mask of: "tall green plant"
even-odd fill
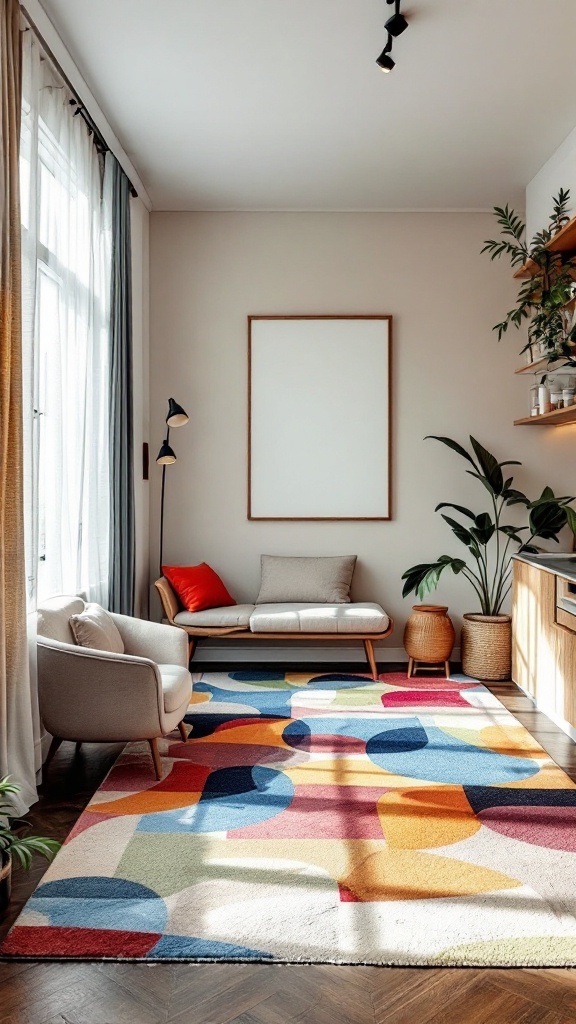
[[[14,807],[11,798],[19,792],[20,787],[11,781],[9,776],[0,779],[0,854],[7,854],[16,858],[25,869],[30,869],[33,857],[36,852],[50,861],[60,848],[61,844],[54,839],[35,836],[23,836],[13,830],[11,823],[14,819]]]
[[[512,558],[514,553],[533,553],[539,550],[533,543],[538,539],[557,541],[560,532],[567,524],[576,536],[576,512],[570,507],[575,498],[570,496],[556,497],[551,487],[545,487],[540,497],[532,501],[521,491],[513,487],[513,476],[505,477],[502,469],[507,466],[522,464],[516,460],[500,461],[470,435],[471,452],[449,437],[428,435],[454,451],[473,468],[465,470],[482,484],[490,497],[490,511],[477,514],[462,505],[444,501],[437,505],[435,510],[452,509],[465,523],[442,512],[441,516],[470,555],[467,560],[443,554],[433,562],[414,565],[403,574],[403,597],[414,591],[421,600],[438,586],[441,576],[447,569],[466,578],[476,593],[483,615],[496,615],[500,613],[511,588]],[[519,526],[504,522],[505,509],[519,504],[525,507],[528,520],[526,525]]]
[[[576,365],[574,346],[576,342],[576,328],[572,324],[572,313],[565,308],[572,297],[573,272],[576,267],[576,258],[567,258],[561,253],[548,250],[547,243],[570,220],[567,211],[571,191],[561,189],[553,201],[553,207],[547,228],[535,234],[529,245],[525,238],[525,223],[510,206],[494,207],[494,214],[501,229],[501,238],[486,241],[481,251],[489,253],[492,260],[506,255],[514,269],[530,262],[531,275],[520,287],[515,306],[495,328],[499,341],[510,326],[518,328],[528,319],[528,341],[521,352],[541,343],[550,361],[562,356],[568,360],[569,365]]]

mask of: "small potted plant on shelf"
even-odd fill
[[[61,845],[58,841],[45,837],[22,835],[20,826],[24,827],[26,823],[14,817],[14,808],[11,798],[19,792],[20,786],[10,781],[10,776],[0,778],[0,915],[6,910],[10,898],[12,861],[15,857],[26,871],[31,867],[33,856],[36,852],[48,860],[53,858]],[[14,828],[14,823],[18,821],[18,828]]]
[[[576,258],[548,248],[548,243],[570,221],[567,212],[571,191],[561,189],[553,201],[553,208],[548,227],[536,233],[529,244],[525,238],[525,224],[515,211],[507,206],[494,208],[494,214],[501,229],[501,238],[486,241],[481,251],[489,253],[492,260],[504,255],[509,257],[511,265],[518,270],[524,267],[526,277],[519,290],[515,307],[494,327],[499,341],[510,326],[520,329],[524,321],[528,320],[528,340],[521,353],[530,352],[534,359],[546,358],[549,363],[561,359],[567,360],[567,365],[576,366],[576,326],[574,322],[574,278],[576,274]]]
[[[480,607],[478,612],[464,614],[461,644],[462,668],[467,675],[488,680],[508,679],[511,671],[511,617],[503,612],[512,584],[512,555],[520,553],[534,553],[540,550],[534,543],[538,539],[557,541],[560,531],[568,525],[576,537],[576,511],[570,507],[575,498],[570,496],[556,497],[551,487],[545,487],[540,497],[532,501],[521,491],[513,487],[513,476],[504,477],[503,467],[522,464],[514,459],[500,462],[474,438],[470,437],[471,453],[457,442],[447,437],[428,436],[446,445],[464,459],[471,466],[466,471],[481,483],[490,497],[490,511],[477,514],[464,506],[450,502],[441,502],[434,510],[450,509],[458,514],[459,520],[442,512],[442,517],[468,552],[467,560],[449,555],[442,555],[433,562],[414,565],[403,574],[403,597],[415,592],[421,600],[438,586],[442,573],[448,569],[467,578],[477,597]],[[521,526],[504,522],[505,509],[515,505],[524,506],[528,522]]]

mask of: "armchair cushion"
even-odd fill
[[[77,645],[88,648],[119,654],[124,653],[125,648],[119,631],[111,616],[99,605],[95,603],[88,603],[82,612],[70,616],[70,626]]]
[[[181,666],[169,664],[159,664],[158,668],[161,678],[163,695],[164,711],[168,714],[177,710],[185,701],[189,702],[192,688],[190,672]]]

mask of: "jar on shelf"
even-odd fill
[[[541,383],[538,388],[538,394],[539,398],[538,402],[539,408],[539,414],[542,415],[551,411],[550,392],[548,385],[545,383]]]
[[[533,384],[530,389],[530,415],[535,416],[539,415],[539,384]]]

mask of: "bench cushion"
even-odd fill
[[[255,606],[251,604],[240,604],[236,605],[217,607],[197,612],[181,611],[174,616],[174,623],[183,626],[193,626],[199,628],[239,627],[248,629],[251,614]]]
[[[388,628],[390,619],[378,604],[369,602],[363,603],[358,602],[349,604],[299,603],[274,603],[258,605],[252,613],[249,621],[251,631],[255,633],[284,632],[289,633],[382,633]]]

